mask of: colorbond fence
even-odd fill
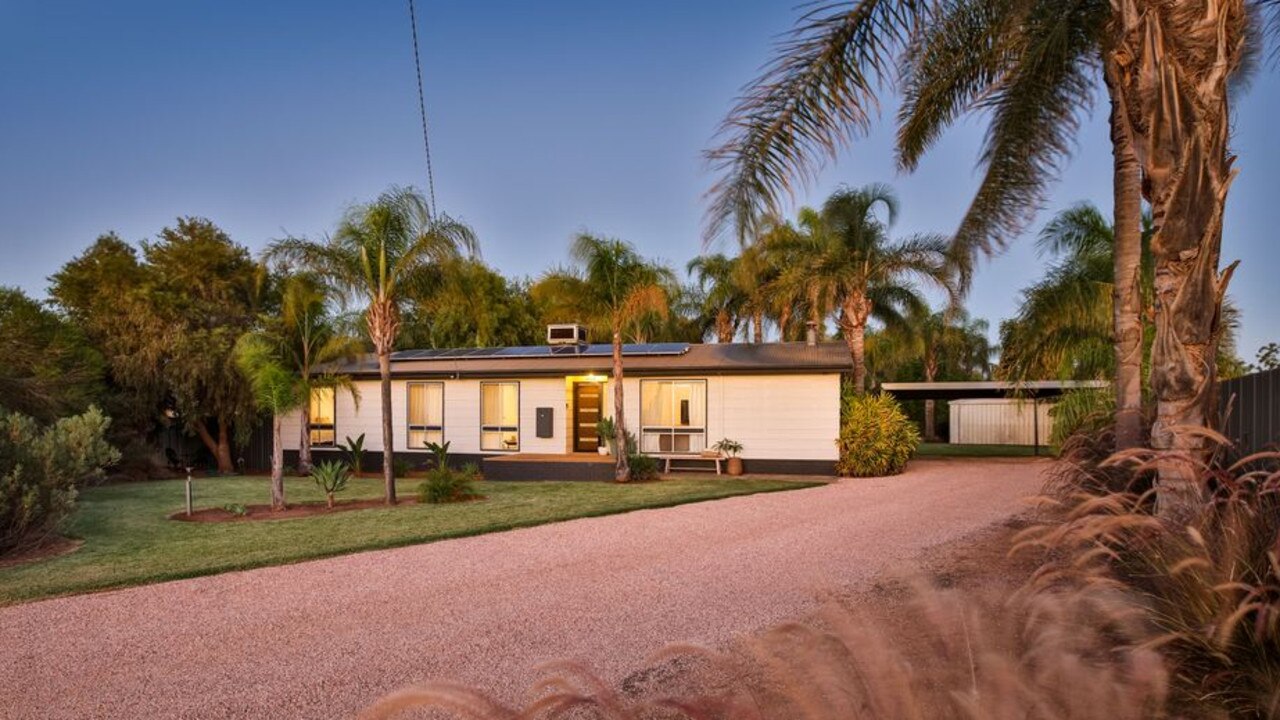
[[[1280,442],[1280,368],[1251,374],[1221,382],[1219,392],[1224,434],[1236,445],[1236,451],[1240,456],[1267,450],[1276,450]]]

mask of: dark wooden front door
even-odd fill
[[[574,450],[578,452],[596,452],[599,445],[599,438],[596,424],[601,418],[603,394],[603,386],[599,383],[580,382],[573,385],[573,406]]]

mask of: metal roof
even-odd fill
[[[927,399],[942,400],[1018,397],[1045,397],[1058,396],[1069,390],[1090,388],[1099,389],[1110,387],[1110,383],[1103,381],[1051,381],[1027,381],[1018,383],[1001,381],[916,382],[884,383],[880,386],[881,390],[903,400]]]
[[[638,376],[693,374],[750,374],[846,372],[851,370],[850,354],[844,343],[832,342],[809,345],[803,342],[787,343],[747,343],[703,344],[666,343],[627,346],[632,350],[623,354],[624,373]],[[531,346],[518,352],[510,348],[440,350],[409,350],[393,353],[391,369],[393,377],[412,378],[557,376],[583,374],[606,374],[612,369],[611,345],[591,345],[588,352],[551,352],[552,346]],[[360,377],[378,376],[377,356],[366,355],[354,361],[334,364],[325,370]]]

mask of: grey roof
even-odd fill
[[[810,346],[803,342],[777,343],[690,344],[664,352],[624,352],[623,363],[625,373],[636,375],[714,374],[727,373],[752,374],[843,372],[851,370],[850,352],[843,343],[828,342]],[[391,370],[393,377],[422,378],[560,376],[572,374],[608,373],[613,365],[610,353],[558,354],[492,348],[478,354],[416,351],[393,352]],[[359,377],[378,376],[377,356],[366,355],[352,362],[336,364],[327,370]]]
[[[1018,383],[999,381],[955,381],[882,383],[880,389],[902,400],[919,399],[967,399],[1021,397],[1050,397],[1060,395],[1068,390],[1085,388],[1100,389],[1109,387],[1109,383],[1102,381],[1026,381]]]

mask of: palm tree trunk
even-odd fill
[[[386,504],[393,505],[397,503],[394,470],[393,424],[391,402],[391,387],[390,352],[378,352],[378,359],[380,378],[382,432],[383,444],[383,461],[384,499]]]
[[[788,333],[790,329],[790,324],[792,313],[792,309],[788,306],[784,306],[779,313],[778,320],[779,340],[786,342],[789,338]]]
[[[1141,212],[1141,174],[1124,105],[1125,100],[1118,87],[1118,70],[1112,53],[1104,53],[1105,76],[1111,102],[1110,123],[1113,156],[1114,226],[1114,273],[1113,296],[1115,373],[1115,439],[1117,451],[1142,445],[1142,379],[1143,339],[1141,277],[1142,241]]]
[[[305,476],[310,474],[312,462],[310,427],[311,422],[310,413],[310,397],[301,407],[301,416],[302,424],[300,437],[298,465],[297,470],[299,475]]]
[[[229,421],[224,418],[218,418],[219,425],[216,457],[218,468],[220,474],[231,474],[235,472],[235,466],[232,457],[231,451]]]
[[[391,401],[391,381],[390,358],[399,324],[399,320],[395,304],[387,298],[379,298],[370,303],[366,317],[370,338],[378,358],[380,381],[383,457],[384,501],[387,505],[395,505],[397,500],[395,487],[393,427]]]
[[[615,481],[621,483],[630,481],[629,453],[633,450],[627,446],[627,438],[624,405],[622,344],[621,329],[614,327],[612,339],[613,381],[614,387],[614,412],[616,436],[615,441]]]
[[[757,310],[752,313],[752,326],[753,338],[752,342],[758,344],[763,342],[763,311]]]
[[[1221,319],[1221,302],[1235,265],[1219,274],[1223,214],[1228,189],[1234,175],[1227,144],[1230,127],[1227,82],[1240,63],[1246,19],[1244,0],[1189,0],[1173,3],[1150,0],[1113,0],[1119,20],[1116,24],[1121,94],[1134,132],[1134,147],[1146,181],[1145,192],[1152,206],[1155,231],[1151,246],[1155,257],[1155,339],[1152,354],[1151,384],[1156,398],[1156,420],[1151,430],[1151,446],[1167,453],[1157,476],[1157,511],[1166,521],[1182,525],[1202,512],[1205,492],[1193,463],[1207,458],[1208,446],[1199,430],[1209,427],[1216,412],[1216,358]]]
[[[870,315],[871,303],[865,296],[853,294],[844,301],[840,317],[842,333],[850,351],[853,367],[853,380],[855,392],[862,395],[866,390],[865,333],[867,321]]]
[[[932,399],[926,399],[924,402],[924,438],[926,442],[935,442],[938,440],[936,426],[936,401]],[[931,363],[925,362],[925,382],[933,382],[935,377],[935,372],[931,366]]]
[[[271,501],[272,511],[286,509],[284,479],[283,419],[281,413],[274,413],[272,419],[273,441],[271,464]]]
[[[728,311],[723,308],[717,312],[715,324],[716,324],[717,343],[730,343],[733,341],[734,329],[732,319]]]

